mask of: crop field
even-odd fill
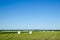
[[[19,34],[16,32],[0,32],[0,40],[60,40],[60,31],[50,32],[35,32],[37,31],[33,32],[34,33],[30,34],[27,32],[23,32],[20,34]]]

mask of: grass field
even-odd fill
[[[15,33],[11,32],[10,33],[8,32],[2,32],[4,33],[0,33],[0,40],[60,40],[60,32],[33,32],[33,34],[30,34],[27,32],[19,34],[18,35],[16,31]]]

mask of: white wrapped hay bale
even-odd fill
[[[44,30],[43,32],[45,32]]]
[[[29,34],[32,34],[32,31],[29,31]]]
[[[52,32],[54,32],[53,30]]]
[[[21,31],[18,31],[18,34],[21,34]]]

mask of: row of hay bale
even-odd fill
[[[55,32],[53,31],[38,31],[41,32]],[[33,31],[29,31],[29,34],[32,34]],[[18,31],[18,34],[21,34],[21,31]]]
[[[41,32],[55,32],[53,31],[38,31]]]
[[[18,34],[21,34],[21,31],[18,31]],[[32,34],[32,31],[29,31],[29,34]]]

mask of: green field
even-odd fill
[[[8,33],[8,32],[3,33],[5,32],[1,33],[0,34],[0,40],[60,40],[60,32],[33,32],[33,34],[30,34],[27,32],[19,34],[16,33],[18,32],[13,33],[13,32]]]

